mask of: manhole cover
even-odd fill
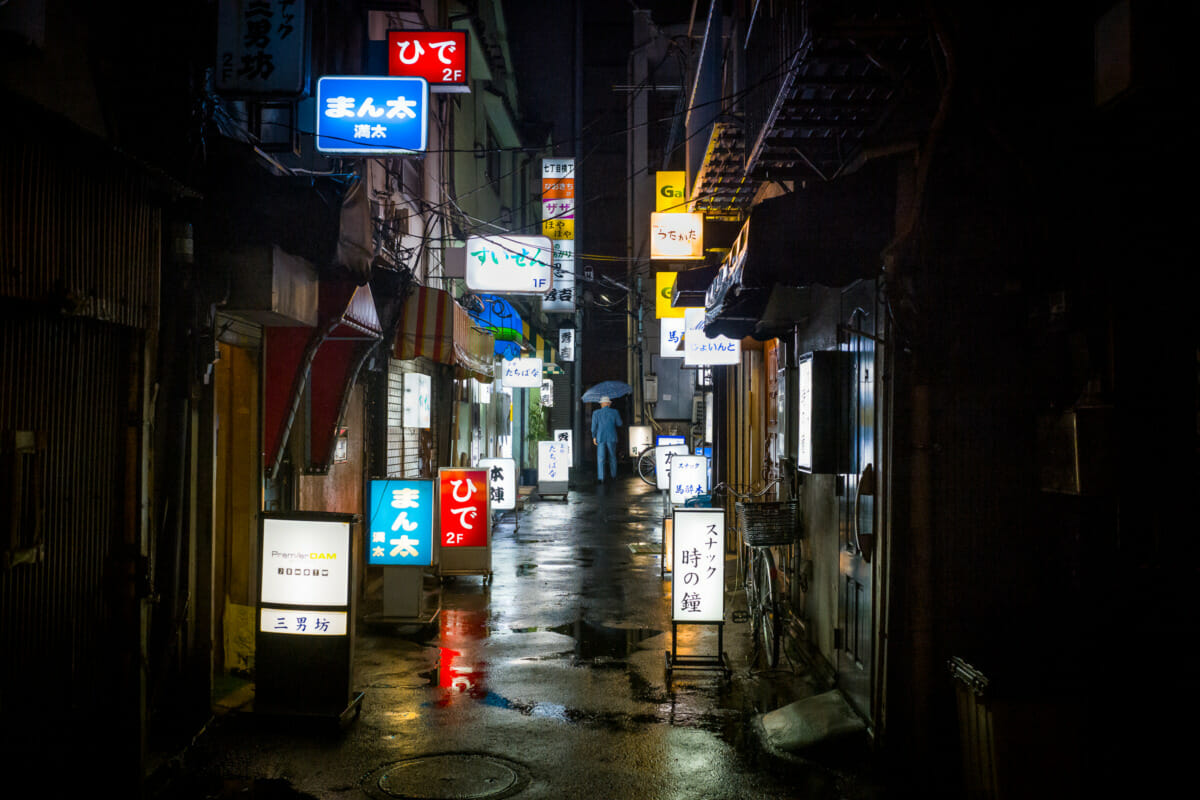
[[[409,800],[479,800],[505,798],[522,790],[528,784],[528,777],[522,766],[496,757],[478,754],[442,754],[411,759],[386,766],[372,774],[366,787],[374,796],[382,798],[405,798]]]

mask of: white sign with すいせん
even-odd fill
[[[470,236],[466,244],[466,285],[474,291],[514,294],[545,294],[553,284],[553,255],[550,238],[543,236],[496,236],[482,237]]]

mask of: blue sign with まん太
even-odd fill
[[[400,480],[383,479],[370,481],[370,516],[368,550],[368,563],[372,565],[414,565],[427,566],[432,564],[434,517],[434,493],[432,480]]]
[[[325,153],[369,155],[421,152],[426,150],[427,142],[429,95],[426,79],[414,77],[379,76],[325,76],[317,79],[316,144],[318,151]]]

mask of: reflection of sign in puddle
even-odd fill
[[[629,547],[632,552],[636,554],[660,554],[662,551],[662,545],[658,544],[643,542],[630,543]]]
[[[648,629],[618,628],[596,625],[581,620],[570,624],[552,628],[548,630],[572,637],[576,640],[575,656],[577,660],[599,663],[614,661],[622,661],[638,649],[641,642],[661,635],[661,631]]]

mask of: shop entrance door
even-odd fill
[[[838,601],[839,605],[836,667],[838,684],[848,699],[865,718],[871,719],[871,694],[874,630],[873,555],[875,540],[875,491],[878,462],[876,388],[878,314],[873,283],[859,281],[843,291],[839,345],[846,355],[845,387],[842,414],[844,422],[846,463],[840,467],[839,530],[840,544]]]

